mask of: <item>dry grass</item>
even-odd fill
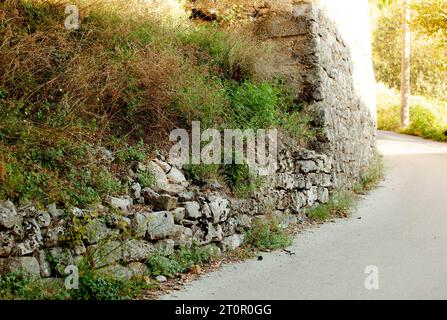
[[[272,113],[293,128],[297,120],[297,111],[290,118],[287,110],[297,110],[283,104],[294,104],[292,100],[280,96],[284,90],[275,90],[278,83],[268,65],[275,58],[274,48],[238,31],[192,21],[183,16],[165,15],[149,6],[150,2],[134,0],[91,1],[87,0],[7,0],[0,3],[0,178],[4,182],[0,187],[0,198],[7,197],[16,201],[38,200],[43,202],[56,201],[63,203],[88,203],[97,198],[96,192],[103,192],[92,179],[101,168],[114,174],[127,171],[120,162],[107,167],[97,162],[97,147],[105,147],[117,154],[142,140],[146,145],[142,148],[129,149],[131,156],[125,160],[143,158],[142,150],[153,146],[163,149],[168,147],[169,133],[175,127],[189,128],[191,121],[200,120],[204,127],[222,128],[229,123],[234,124],[233,100],[235,96],[242,97],[246,108],[261,113],[266,108],[257,108],[260,101],[276,101],[281,105]],[[64,26],[66,4],[76,4],[80,12],[80,29],[68,32]],[[119,191],[113,178],[105,174],[107,190]],[[242,94],[245,88],[252,88],[252,92]],[[259,113],[258,118],[266,118]]]

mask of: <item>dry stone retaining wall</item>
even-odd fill
[[[188,184],[181,170],[161,158],[137,164],[136,171],[150,171],[157,181],[153,189],[143,188],[135,181],[128,196],[108,199],[109,206],[102,206],[89,210],[74,208],[68,213],[51,204],[44,210],[30,206],[19,208],[7,200],[0,204],[0,273],[22,269],[40,277],[54,277],[63,272],[65,266],[79,262],[82,257],[90,257],[96,267],[102,267],[102,271],[125,277],[145,273],[144,261],[152,253],[161,249],[169,252],[180,246],[190,246],[193,242],[223,251],[236,248],[242,244],[245,232],[251,225],[254,218],[268,215],[281,216],[283,225],[306,220],[305,209],[328,201],[329,195],[334,187],[350,186],[358,181],[368,164],[375,155],[375,123],[370,100],[362,94],[356,79],[358,64],[353,63],[353,48],[358,54],[358,47],[353,47],[345,41],[333,19],[322,8],[300,1],[265,1],[241,0],[237,12],[250,18],[254,23],[254,29],[258,36],[272,39],[282,46],[283,54],[278,60],[277,70],[287,75],[296,88],[297,99],[307,103],[307,107],[315,116],[315,126],[322,129],[323,135],[319,144],[312,151],[291,145],[282,145],[279,150],[278,168],[274,175],[268,176],[260,190],[251,199],[233,199],[216,182],[201,187]],[[194,0],[193,7],[205,15],[217,15],[221,12],[234,12],[234,6],[229,9],[228,4],[234,5],[235,1]],[[365,76],[361,82],[366,86],[372,77]]]
[[[80,261],[81,257],[89,256],[97,268],[115,275],[130,277],[145,270],[144,262],[150,254],[160,250],[170,252],[180,246],[190,247],[193,242],[203,246],[212,245],[213,250],[224,251],[237,248],[243,243],[245,230],[250,227],[254,218],[269,214],[281,217],[283,226],[305,220],[304,209],[327,201],[332,185],[333,160],[326,155],[303,149],[291,150],[286,148],[281,150],[277,174],[268,177],[262,188],[250,199],[235,199],[227,196],[216,182],[200,187],[188,183],[180,170],[165,161],[158,159],[138,164],[138,170],[151,172],[158,179],[154,189],[142,188],[137,182],[133,182],[131,195],[121,198],[110,198],[109,203],[114,210],[101,207],[89,210],[74,208],[69,212],[62,211],[52,204],[45,211],[32,207],[18,208],[8,200],[0,204],[0,273],[23,269],[32,274],[44,277],[60,276],[66,266]]]

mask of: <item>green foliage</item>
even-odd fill
[[[17,297],[22,297],[23,299],[32,298],[36,297],[36,292],[35,288],[31,286],[32,279],[20,273],[9,273],[4,276],[0,278],[0,296],[1,300],[14,299]]]
[[[439,45],[445,45],[447,42],[447,0],[416,0],[412,5],[412,9],[414,13],[412,21],[413,27],[414,28],[429,36],[434,36],[439,37],[440,41]]]
[[[174,128],[187,127],[195,120],[200,120],[204,128],[250,128],[254,130],[278,125],[304,145],[310,133],[308,118],[296,104],[285,85],[273,78],[268,62],[275,57],[274,48],[254,39],[216,25],[197,25],[187,20],[160,19],[141,10],[142,3],[132,0],[125,3],[103,4],[99,2],[92,5],[83,0],[75,1],[81,10],[82,22],[76,32],[68,32],[60,26],[64,18],[65,1],[48,2],[19,0],[1,2],[0,8],[3,13],[0,20],[2,42],[11,44],[3,48],[0,69],[0,135],[1,171],[0,198],[7,198],[22,204],[32,201],[45,205],[51,202],[68,207],[73,206],[86,207],[96,204],[105,196],[126,193],[129,186],[119,180],[134,162],[147,160],[150,152],[148,145],[164,145],[168,134]],[[245,184],[249,179],[242,168],[234,167],[225,170],[223,179],[238,193],[249,194],[256,184]],[[193,170],[196,179],[223,174],[221,168],[208,167]],[[113,152],[115,159],[114,164],[106,163],[98,149],[105,147]],[[152,185],[152,177],[140,173],[139,178],[144,186]]]
[[[412,16],[411,59],[411,74],[412,94],[423,95],[439,99],[447,99],[447,84],[444,80],[447,76],[447,52],[445,48],[445,16],[446,0],[417,0],[414,4]],[[401,1],[393,1],[389,5],[383,6],[378,10],[377,17],[374,22],[373,39],[373,52],[374,64],[377,80],[393,88],[400,89],[401,73],[401,60],[403,41],[402,31],[403,21],[403,6]]]
[[[154,186],[156,182],[155,178],[151,173],[147,172],[141,172],[139,173],[138,174],[138,180],[142,188],[146,188],[146,187],[150,188],[154,187]]]
[[[277,106],[279,101],[278,98],[278,92],[275,87],[268,83],[262,83],[258,85],[250,82],[245,82],[240,85],[234,85],[229,88],[229,96],[231,103],[231,112],[229,117],[228,126],[239,129],[251,129],[255,130],[260,129],[267,129],[272,127],[277,124],[278,114]]]
[[[143,141],[140,140],[138,143],[133,146],[128,146],[130,145],[125,144],[125,147],[119,150],[116,154],[116,160],[120,162],[133,161],[143,161],[147,159],[147,148]]]
[[[327,204],[321,204],[312,209],[308,210],[307,215],[310,219],[316,219],[314,220],[324,221],[330,218],[335,217],[346,217],[354,205],[355,196],[352,192],[348,191],[340,190],[332,194]]]
[[[447,102],[440,100],[430,99],[419,96],[410,96],[410,126],[400,130],[400,95],[396,91],[389,89],[382,85],[378,85],[378,103],[377,107],[378,117],[378,128],[381,130],[395,131],[437,141],[447,141],[447,137],[445,133],[447,130],[447,110],[446,108]]]
[[[383,159],[381,155],[378,155],[364,171],[361,177],[361,181],[358,187],[353,190],[358,194],[363,194],[373,189],[384,177],[384,164]]]
[[[73,247],[83,244],[83,240],[88,239],[90,235],[88,234],[89,226],[93,222],[90,215],[84,215],[80,217],[75,216],[73,213],[68,213],[66,217],[67,227],[61,239],[60,239],[68,244]]]
[[[207,181],[215,179],[221,179],[220,172],[221,165],[217,164],[202,164],[198,165],[188,164],[183,167],[183,169],[186,178],[192,181],[197,184],[202,184]]]
[[[292,244],[292,239],[286,234],[284,230],[281,226],[279,222],[274,219],[268,221],[264,221],[259,219],[255,220],[252,226],[246,233],[245,244],[253,248],[261,250],[273,250],[287,247]]]
[[[142,290],[148,287],[142,280],[135,279],[131,280],[125,280],[123,279],[119,280],[108,277],[100,276],[90,270],[79,275],[79,289],[70,291],[71,299],[80,300],[130,300],[141,295]]]
[[[143,281],[138,279],[128,280],[118,280],[101,276],[91,270],[80,274],[79,279],[79,289],[66,290],[62,279],[45,279],[35,278],[24,273],[9,273],[0,278],[0,299],[3,300],[128,300],[140,297],[143,290],[149,288]]]
[[[190,248],[182,247],[174,252],[173,254],[167,255],[163,252],[157,252],[149,256],[146,262],[150,275],[155,276],[162,275],[170,277],[174,277],[178,274],[187,272],[195,265],[202,265],[215,258],[216,252],[212,247],[201,247],[194,245]]]

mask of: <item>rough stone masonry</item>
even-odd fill
[[[375,141],[374,80],[372,70],[369,41],[367,0],[337,0],[320,1],[319,5],[298,1],[259,1],[249,0],[227,1],[196,0],[191,2],[191,8],[210,17],[232,11],[237,4],[238,14],[253,22],[251,26],[258,37],[275,40],[283,49],[283,55],[278,58],[278,70],[287,75],[296,88],[297,99],[307,102],[307,107],[316,117],[315,123],[324,133],[321,143],[308,150],[289,143],[280,144],[277,172],[270,176],[262,188],[251,199],[235,199],[225,194],[218,183],[212,182],[204,186],[191,185],[185,178],[181,170],[161,156],[157,159],[136,164],[135,170],[150,172],[156,179],[156,187],[142,189],[137,180],[133,181],[131,194],[120,198],[110,197],[108,201],[114,211],[105,206],[88,210],[73,208],[68,214],[51,204],[44,210],[30,206],[19,208],[7,200],[0,204],[0,273],[22,270],[34,275],[47,278],[63,276],[65,266],[77,263],[87,255],[102,272],[118,277],[128,278],[146,273],[145,259],[154,252],[162,250],[168,253],[180,246],[191,246],[193,241],[212,250],[223,251],[236,248],[243,243],[245,230],[250,227],[254,219],[272,215],[281,217],[283,226],[306,220],[305,209],[328,201],[332,189],[356,184],[376,153]]]

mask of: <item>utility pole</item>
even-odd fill
[[[410,123],[410,68],[411,46],[410,17],[410,0],[404,0],[404,18],[403,39],[402,64],[401,87],[401,127],[408,127]]]

